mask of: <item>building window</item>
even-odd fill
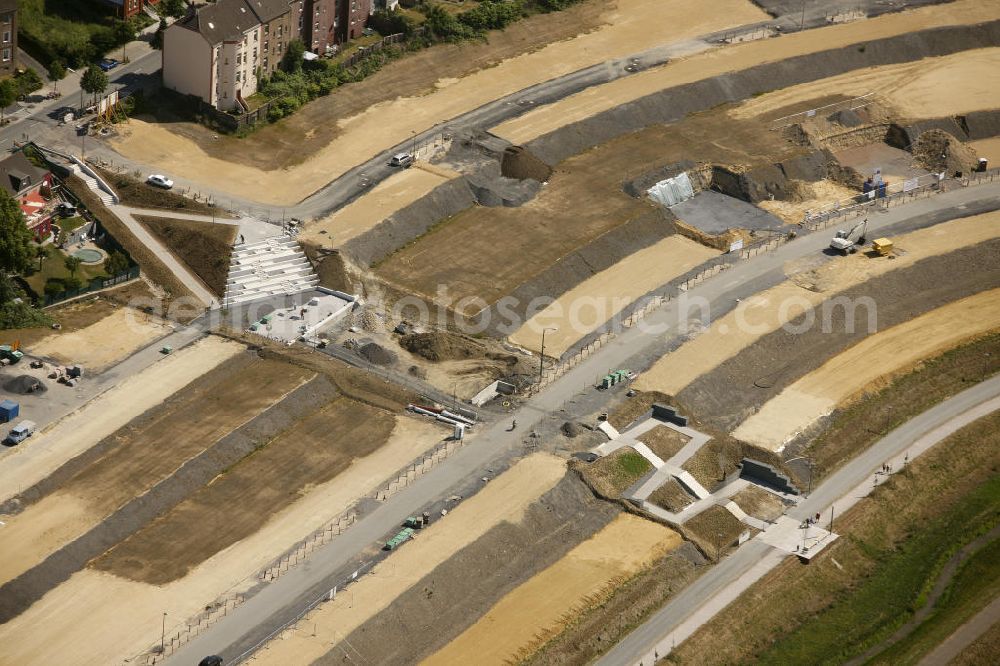
[[[11,49],[8,47],[4,47],[2,53],[2,59],[5,63],[6,62],[10,61],[11,57]]]
[[[8,44],[11,40],[11,34],[8,30],[3,33],[3,42]]]

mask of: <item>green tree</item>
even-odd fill
[[[184,0],[161,0],[159,11],[164,14],[177,18],[184,16],[187,10],[186,4]]]
[[[107,89],[109,83],[107,75],[97,65],[91,65],[85,71],[81,79],[81,90],[92,94],[92,101],[96,104],[96,97]]]
[[[17,86],[18,96],[25,96],[42,88],[43,82],[40,76],[32,68],[28,68],[14,75],[14,80]]]
[[[289,42],[285,53],[280,64],[282,70],[289,73],[296,73],[301,71],[305,47],[301,39],[294,39]]]
[[[35,255],[31,245],[33,236],[27,227],[25,219],[18,202],[14,199],[4,190],[0,190],[0,273],[21,273],[29,267]]]
[[[66,76],[66,71],[62,62],[58,59],[52,61],[49,66],[47,72],[49,80],[53,83],[53,90],[56,91],[58,82]]]
[[[18,92],[17,84],[10,78],[0,80],[0,124],[3,121],[5,109],[11,105],[17,100]]]
[[[41,245],[35,246],[35,256],[38,260],[38,271],[41,272],[42,268],[43,261],[48,257],[48,253],[45,247]]]
[[[65,256],[64,263],[65,267],[70,273],[72,277],[75,277],[75,273],[78,269],[82,262],[81,258],[71,255]]]
[[[150,42],[151,47],[158,50],[162,50],[163,46],[164,31],[168,28],[166,19],[161,17],[157,31],[153,35]]]
[[[104,263],[104,270],[109,276],[114,276],[125,271],[129,268],[130,263],[127,257],[121,252],[116,250],[112,251]]]

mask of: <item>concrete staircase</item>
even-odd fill
[[[70,164],[68,169],[84,181],[88,188],[95,192],[104,205],[110,207],[118,202],[115,197],[101,188],[96,179],[88,175],[76,164]]]
[[[233,253],[222,307],[230,307],[273,296],[288,295],[309,291],[319,285],[319,279],[298,243],[288,236],[277,236],[260,241],[237,246]]]

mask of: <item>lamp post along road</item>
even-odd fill
[[[545,327],[542,331],[541,345],[539,363],[539,385],[542,381],[544,362],[545,335],[548,330],[558,331],[558,328],[554,327]]]

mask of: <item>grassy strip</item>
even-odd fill
[[[155,237],[161,241],[180,261],[186,265],[218,296],[223,296],[228,276],[231,256],[238,229],[237,225],[157,217],[135,216],[138,221]]]
[[[582,473],[591,486],[607,498],[617,498],[644,475],[653,469],[652,464],[647,459],[630,447],[623,447],[595,462],[580,468]]]
[[[925,603],[926,594],[944,563],[960,546],[970,541],[987,525],[994,525],[1000,518],[1000,476],[995,476],[973,490],[950,511],[925,526],[887,552],[862,538],[857,543],[878,562],[871,575],[855,589],[842,595],[832,606],[775,643],[773,647],[757,657],[758,662],[764,664],[808,663],[812,664],[839,663],[886,638],[909,618],[910,614]]]
[[[915,664],[962,625],[1000,594],[1000,539],[994,539],[978,550],[964,562],[929,617],[917,627],[907,638],[879,654],[869,663],[882,664]]]
[[[762,579],[676,650],[669,658],[675,664],[727,664],[751,661],[767,663],[840,663],[885,639],[920,607],[943,564],[957,549],[1000,521],[1000,477],[994,472],[1000,464],[1000,414],[993,414],[963,428],[909,465],[835,522],[835,529],[843,536],[806,566],[791,558]]]
[[[107,208],[79,177],[72,175],[64,180],[65,186],[94,216],[104,230],[111,234],[140,266],[144,274],[168,293],[161,306],[164,315],[170,311],[169,304],[174,299],[184,299],[191,303],[201,303],[194,295],[153,252],[137,239],[123,222]],[[200,310],[196,311],[192,308],[184,308],[185,312],[173,314],[183,321],[188,321],[200,314]]]
[[[909,373],[897,378],[884,388],[867,393],[845,408],[834,412],[828,427],[806,447],[804,452],[789,455],[809,455],[814,462],[816,478],[824,477],[867,448],[889,431],[955,394],[1000,372],[1000,332],[994,332],[948,351],[934,358],[919,364]]]

